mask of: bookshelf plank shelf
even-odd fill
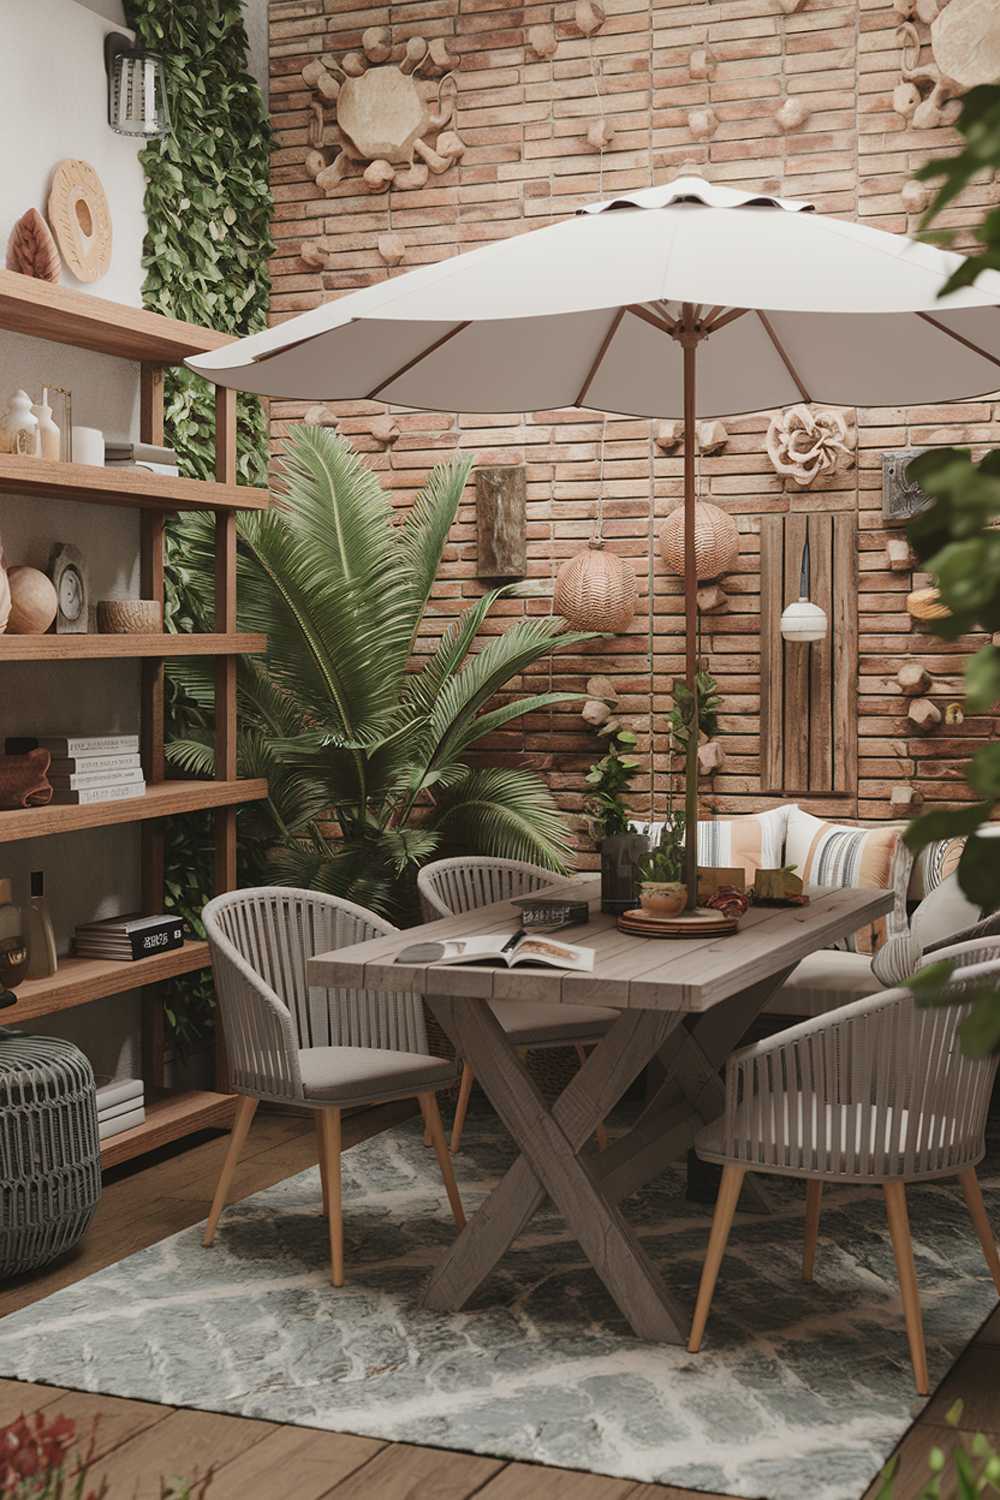
[[[268,786],[265,779],[242,780],[177,780],[148,785],[144,796],[87,805],[53,805],[0,812],[0,844],[10,842],[126,823],[146,821],[204,809],[229,807],[267,797]]]
[[[141,468],[77,464],[7,454],[0,456],[0,493],[13,493],[29,497],[38,496],[88,503],[142,508],[165,512],[184,510],[266,510],[270,499],[268,492],[254,487],[163,475]]]
[[[133,961],[82,958],[71,956],[61,957],[56,975],[40,979],[23,981],[17,988],[17,1004],[0,1011],[0,1024],[13,1025],[77,1007],[111,995],[117,995],[206,967],[210,961],[208,944],[200,940],[186,942],[181,948]]]
[[[96,660],[258,654],[267,651],[266,636],[246,633],[222,634],[163,634],[108,634],[0,636],[0,661],[35,661]]]
[[[101,1146],[101,1166],[105,1170],[156,1149],[195,1131],[210,1128],[225,1128],[230,1124],[236,1101],[234,1097],[210,1091],[182,1091],[156,1090],[148,1094],[145,1101],[146,1118],[143,1123],[106,1140]]]
[[[178,363],[191,354],[213,351],[233,341],[232,336],[168,318],[145,309],[126,306],[8,270],[0,270],[0,328],[121,358],[164,364]]]

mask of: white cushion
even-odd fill
[[[764,1007],[765,1013],[806,1017],[819,1016],[853,1001],[879,992],[881,985],[872,972],[871,956],[865,954],[828,949],[813,952],[799,963],[785,982]]]
[[[911,921],[911,931],[921,953],[926,951],[931,945],[942,942],[971,927],[980,919],[980,909],[961,891],[956,873],[951,873],[918,904]]]
[[[373,1102],[382,1098],[400,1096],[443,1087],[454,1080],[457,1071],[455,1063],[428,1055],[367,1047],[325,1046],[299,1050],[301,1076],[306,1099],[334,1103]]]
[[[601,1036],[619,1016],[620,1012],[606,1008],[510,1001],[491,1002],[491,1007],[509,1039],[519,1045],[537,1045],[584,1040]]]

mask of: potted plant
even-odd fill
[[[649,850],[646,838],[632,829],[625,796],[640,768],[640,762],[630,755],[621,753],[636,745],[636,737],[631,731],[614,725],[609,732],[608,750],[604,757],[593,765],[585,779],[591,793],[587,802],[594,837],[601,856],[601,907],[603,911],[619,914],[635,907],[640,863]]]
[[[678,915],[685,909],[687,902],[687,888],[682,878],[684,867],[684,834],[685,820],[683,812],[670,809],[664,823],[658,844],[641,866],[640,902],[644,911],[656,917],[670,917]]]

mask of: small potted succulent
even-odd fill
[[[682,879],[684,864],[684,813],[671,809],[664,824],[658,844],[641,866],[640,902],[643,910],[652,916],[671,917],[679,915],[687,906],[687,888]]]

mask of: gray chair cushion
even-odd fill
[[[617,1018],[620,1012],[606,1008],[510,1001],[492,1002],[492,1008],[509,1039],[519,1045],[537,1045],[562,1042],[570,1043],[602,1036]]]
[[[299,1061],[305,1099],[333,1104],[367,1102],[441,1088],[452,1082],[456,1075],[456,1064],[430,1055],[367,1047],[327,1046],[299,1050]]]
[[[872,972],[871,955],[827,949],[823,949],[809,955],[799,963],[782,986],[769,1000],[764,1008],[766,1013],[802,1017],[821,1016],[842,1005],[878,992],[882,986]]]

